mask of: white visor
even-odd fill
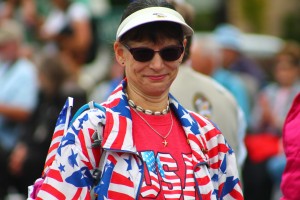
[[[116,38],[117,40],[123,35],[130,30],[136,27],[147,23],[158,22],[172,22],[180,24],[182,28],[183,32],[185,36],[189,36],[193,35],[194,32],[192,28],[186,24],[186,23],[182,16],[176,11],[172,9],[164,7],[150,7],[135,12],[127,17],[123,21],[119,26],[117,31]]]

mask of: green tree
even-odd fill
[[[264,0],[244,0],[242,1],[241,2],[241,8],[243,12],[244,16],[249,23],[252,29],[252,31],[259,33],[262,33],[264,30],[264,17],[266,10],[266,1]]]

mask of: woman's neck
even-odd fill
[[[148,95],[137,90],[127,87],[126,91],[128,96],[128,99],[133,101],[137,107],[138,105],[144,109],[145,109],[153,111],[161,111],[165,109],[168,105],[168,92],[165,92],[164,94],[156,96]]]

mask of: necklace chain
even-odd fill
[[[133,109],[136,114],[151,128],[154,132],[162,138],[163,138],[164,141],[162,142],[164,145],[166,147],[168,143],[166,140],[167,138],[170,134],[174,123],[172,113],[170,113],[171,122],[171,126],[168,132],[165,136],[162,135],[149,124],[137,111],[138,110]]]

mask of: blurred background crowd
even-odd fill
[[[124,70],[115,62],[112,47],[122,11],[129,1],[123,0],[0,0],[0,199],[24,199],[27,193],[27,186],[40,176],[53,132],[58,114],[68,96],[74,97],[74,111],[88,101],[103,102],[114,88],[124,77]],[[245,147],[240,160],[238,162],[246,200],[279,200],[281,176],[285,165],[285,156],[282,149],[281,136],[283,122],[294,97],[300,92],[299,72],[300,64],[300,1],[290,0],[288,4],[285,0],[225,0],[172,0],[189,24],[194,28],[195,34],[191,40],[186,63],[193,68],[195,74],[199,72],[219,83],[233,96],[240,109],[245,122],[242,136],[235,140]],[[201,83],[195,82],[195,87]],[[231,118],[220,114],[224,118]]]

